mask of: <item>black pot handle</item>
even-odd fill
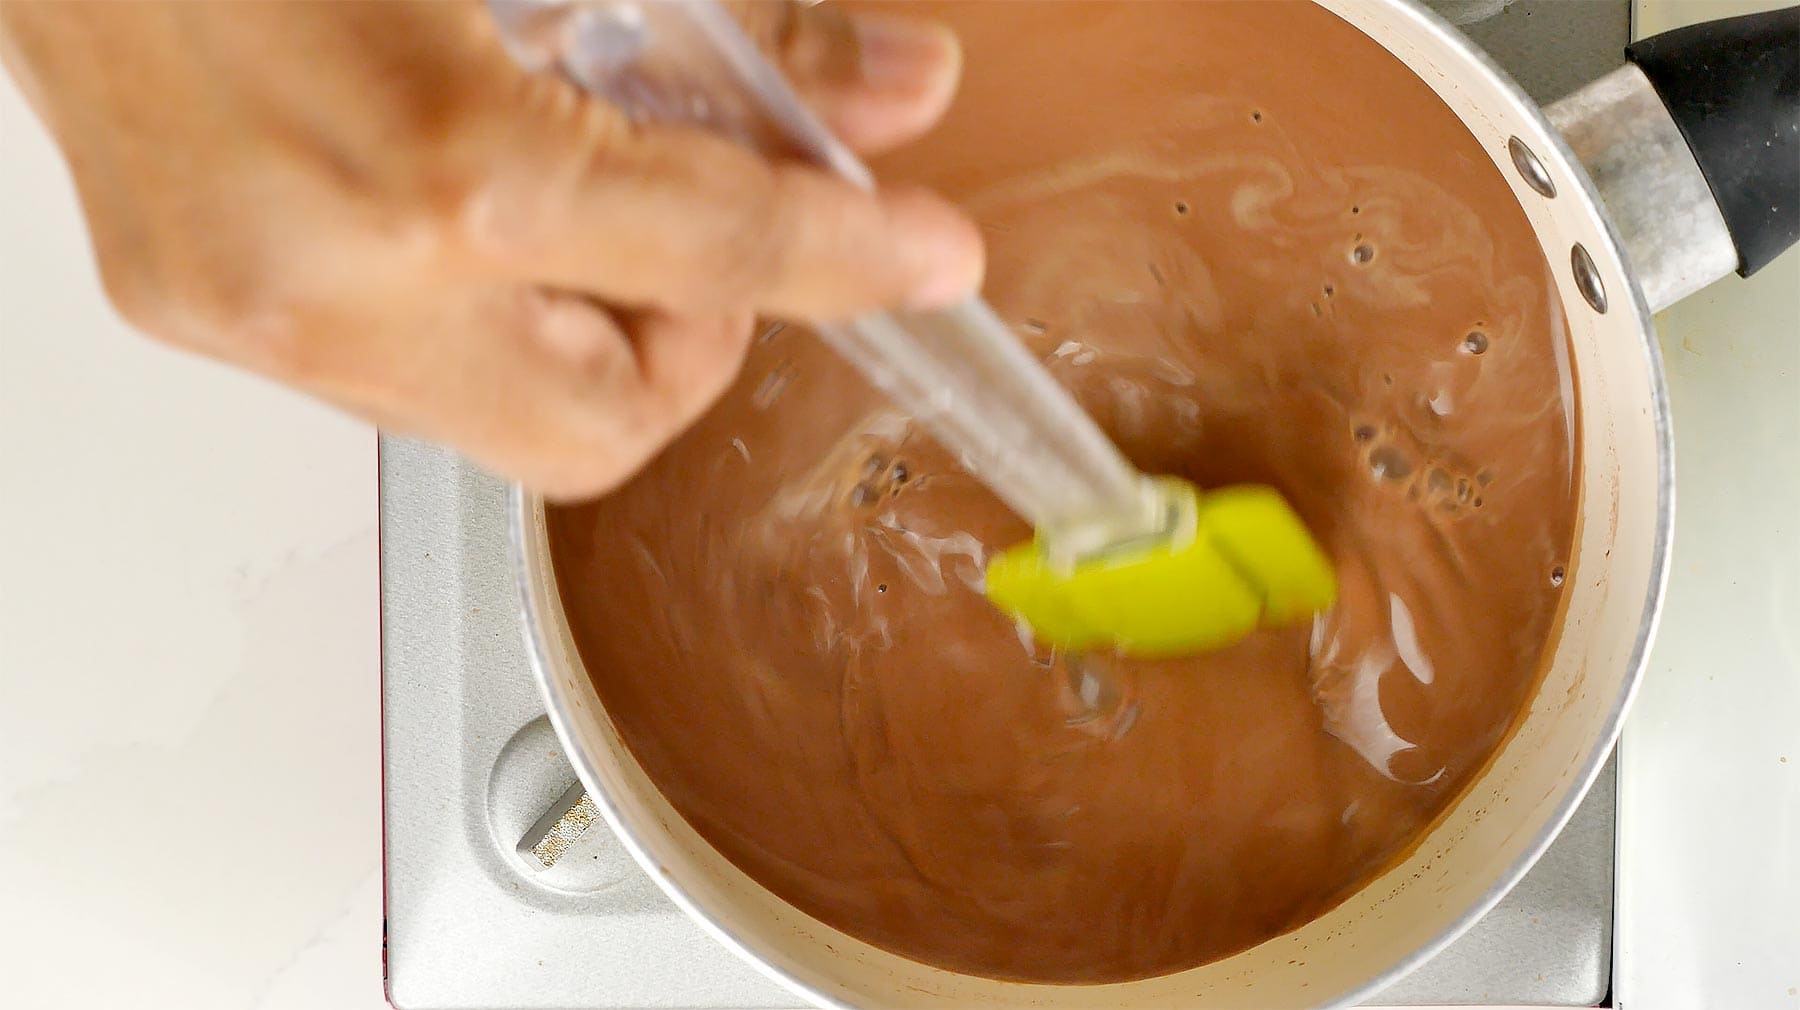
[[[1713,21],[1661,33],[1628,46],[1626,56],[1644,73],[1687,142],[1715,198],[1739,257],[1738,274],[1748,277],[1800,239],[1800,6]]]

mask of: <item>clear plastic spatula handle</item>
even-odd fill
[[[1128,464],[1114,445],[982,299],[974,298],[950,309],[923,313],[882,313],[817,328],[834,349],[897,404],[911,413],[978,478],[1062,552],[1080,553],[1159,532],[1167,520],[1155,486]],[[557,70],[640,121],[697,123],[767,155],[808,160],[865,189],[874,187],[871,172],[823,126],[727,11],[712,0],[489,0],[489,6],[515,58],[531,70]]]

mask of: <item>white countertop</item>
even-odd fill
[[[7,76],[0,74],[0,559],[0,1004],[10,1008],[381,1008],[381,924],[376,457],[373,430],[263,382],[150,344],[127,329],[103,302],[71,187],[59,159]]]
[[[132,334],[103,303],[66,172],[9,80],[0,74],[0,551],[0,990],[15,1007],[380,1008],[382,1001],[375,437],[370,429],[268,384],[152,345]],[[1679,494],[1675,571],[1660,641],[1621,752],[1622,847],[1618,994],[1634,1009],[1705,1007],[1800,1009],[1800,504],[1800,257],[1792,253],[1750,282],[1726,281],[1661,319],[1677,419]],[[1645,0],[1646,29],[1726,11],[1718,2]]]
[[[1677,480],[1673,562],[1662,625],[1620,743],[1615,999],[1630,1010],[1793,1010],[1800,1007],[1800,249],[1792,249],[1750,279],[1727,278],[1657,316],[1674,424]],[[1634,36],[1640,38],[1701,20],[1784,6],[1793,0],[1636,0]]]

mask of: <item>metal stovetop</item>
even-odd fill
[[[381,521],[386,929],[386,970],[390,997],[399,1008],[431,1008],[792,1007],[797,1001],[706,936],[659,892],[603,827],[579,834],[548,870],[518,845],[576,781],[549,726],[527,666],[506,555],[502,485],[449,453],[406,440],[384,437],[381,448]],[[1383,994],[1379,1002],[1591,1006],[1606,1002],[1610,987],[1613,910],[1614,778],[1610,765],[1562,834],[1519,885],[1463,937]],[[1442,0],[1431,5],[1464,28],[1539,101],[1551,100],[1619,64],[1628,29],[1627,2],[1568,3],[1557,0]]]

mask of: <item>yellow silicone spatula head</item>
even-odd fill
[[[1332,605],[1338,588],[1331,565],[1298,516],[1275,489],[1259,485],[1238,485],[1201,493],[1191,484],[1175,478],[1158,478],[1170,501],[1171,523],[1165,535],[1115,547],[1095,556],[1069,561],[1056,558],[1041,539],[1014,546],[991,559],[986,572],[986,595],[996,606],[1024,622],[1043,641],[1070,650],[1110,649],[1126,656],[1163,657],[1202,652],[1232,644],[1260,625],[1272,626],[1301,620]]]

